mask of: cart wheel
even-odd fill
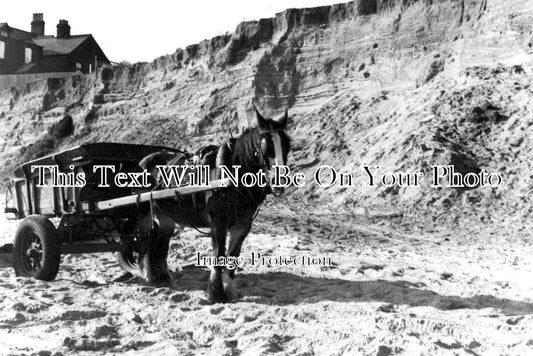
[[[15,237],[13,249],[13,260],[16,276],[31,277],[41,280],[49,281],[54,279],[58,273],[60,261],[60,250],[55,227],[46,217],[39,215],[31,215],[24,219],[18,228]]]
[[[117,252],[116,255],[117,260],[121,268],[125,271],[130,273],[134,275],[140,275],[139,260],[139,254],[132,250],[128,249],[128,251],[122,252]]]

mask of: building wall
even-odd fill
[[[16,70],[25,64],[25,48],[27,47],[32,48],[33,53],[32,62],[35,63],[40,63],[42,58],[42,48],[34,44],[28,44],[23,40],[19,40],[11,38],[5,37],[0,37],[0,41],[4,42],[4,59],[0,59],[0,74],[15,73]]]
[[[69,59],[68,55],[55,55],[53,56],[44,56],[41,63],[41,72],[74,72],[75,68]]]
[[[70,57],[73,63],[75,69],[77,70],[76,63],[81,63],[81,72],[86,73],[95,72],[95,64],[98,68],[104,64],[110,63],[107,58],[102,51],[94,39],[91,37],[82,44],[72,52]]]
[[[20,41],[9,38],[4,37],[0,37],[0,41],[4,42],[4,59],[0,59],[0,74],[9,73],[14,73],[16,69],[20,67],[24,62],[24,48],[20,46]]]
[[[42,63],[43,54],[42,47],[38,46],[39,45],[24,43],[24,47],[26,48],[27,47],[32,49],[32,56],[31,63],[36,63],[37,65],[32,72],[37,72],[41,71],[40,68],[40,63]],[[24,57],[23,59],[23,64],[24,62]]]
[[[109,62],[96,42],[91,38],[89,38],[79,46],[71,53],[67,55],[63,55],[43,56],[41,61],[40,70],[42,72],[75,72],[90,73],[95,71],[95,62],[97,67],[98,67]],[[81,65],[78,67],[78,63]]]
[[[16,74],[17,70],[25,65],[25,48],[32,48],[32,58],[31,62],[38,64],[30,69],[26,68],[24,73],[51,72],[76,72],[89,73],[95,71],[95,69],[105,63],[109,63],[107,58],[92,36],[88,38],[70,54],[46,56],[43,55],[43,48],[33,43],[26,42],[32,35],[21,30],[10,29],[7,37],[0,35],[0,41],[4,42],[4,58],[0,60],[0,74]]]

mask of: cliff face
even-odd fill
[[[321,164],[329,164],[340,170],[362,173],[361,164],[378,165],[385,171],[429,171],[429,166],[435,164],[454,164],[465,173],[482,169],[505,172],[505,188],[461,191],[455,189],[366,187],[362,184],[352,188],[320,188],[313,184],[291,193],[291,197],[324,201],[349,207],[361,205],[415,212],[421,204],[429,205],[428,211],[475,209],[479,204],[490,210],[511,208],[529,216],[523,197],[529,197],[529,183],[530,141],[531,65],[533,18],[533,4],[526,0],[507,2],[491,0],[361,0],[348,3],[309,9],[289,9],[270,19],[241,23],[232,35],[216,37],[147,63],[106,68],[91,76],[41,82],[22,89],[5,90],[0,93],[0,130],[2,134],[2,175],[6,176],[20,162],[38,155],[84,142],[107,141],[170,145],[193,149],[205,143],[220,143],[228,137],[228,129],[237,134],[253,117],[251,102],[255,101],[266,115],[276,115],[288,107],[292,120],[290,132],[295,141],[291,158],[294,168],[310,174]],[[73,130],[59,130],[70,122]]]

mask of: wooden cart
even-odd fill
[[[184,153],[168,147],[111,143],[94,143],[84,145],[22,164],[15,172],[15,177],[9,187],[6,202],[6,213],[13,213],[16,218],[23,219],[16,233],[13,248],[13,263],[17,275],[32,277],[43,280],[52,280],[57,276],[61,254],[72,254],[106,252],[117,252],[118,260],[122,268],[128,271],[137,268],[136,253],[138,242],[149,237],[135,229],[140,209],[154,201],[225,187],[230,183],[227,179],[214,181],[205,187],[184,186],[152,191],[148,188],[126,188],[116,186],[113,181],[109,181],[109,187],[101,187],[101,170],[95,173],[93,169],[95,165],[113,166],[114,172],[140,172],[139,161],[153,152],[166,151],[178,153]],[[53,186],[52,175],[49,169],[45,170],[45,185],[40,187],[38,169],[34,168],[32,173],[32,166],[57,166],[59,172],[75,177],[83,172],[85,176],[85,184],[78,186]],[[54,217],[60,218],[58,228],[49,219]]]

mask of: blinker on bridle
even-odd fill
[[[268,162],[263,153],[261,142],[265,137],[265,135],[272,135],[272,140],[274,144],[274,151],[275,153],[274,162],[276,166],[283,164],[283,157],[281,139],[279,132],[284,130],[280,129],[274,129],[271,123],[268,129],[259,128],[259,133],[261,133],[262,137],[259,143],[258,148],[256,154],[259,158],[263,169],[268,176],[271,172],[268,166]],[[278,195],[272,188],[271,190],[273,195],[277,197],[281,196],[281,191]],[[268,180],[269,184],[270,186],[270,180]]]

